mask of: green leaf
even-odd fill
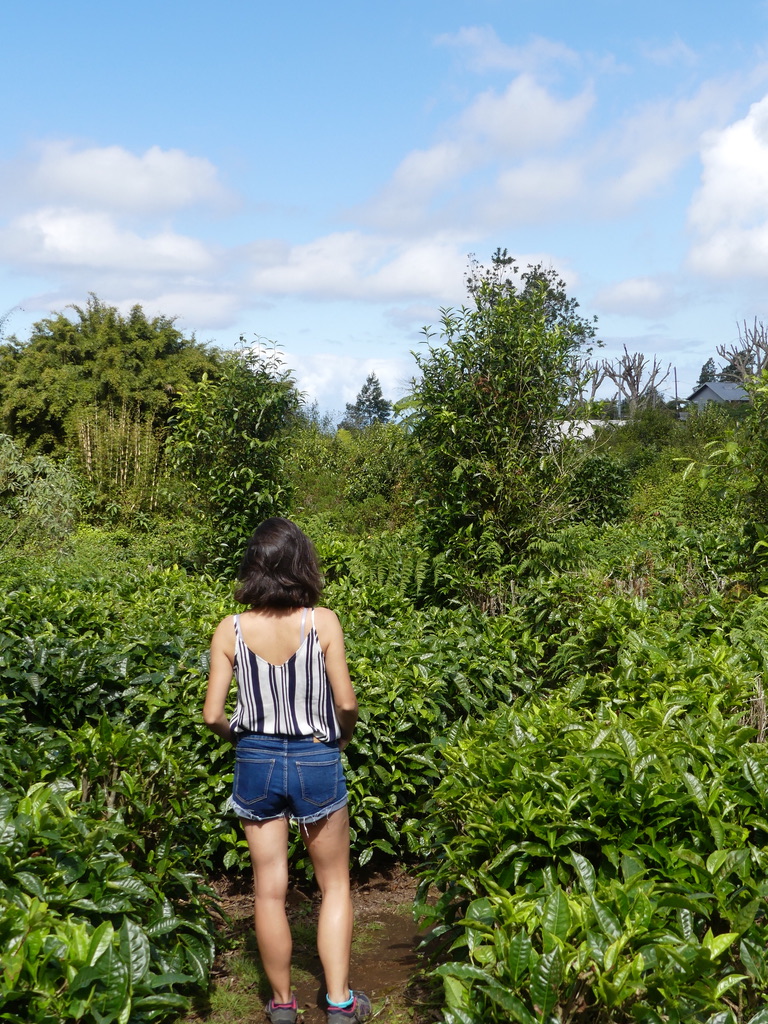
[[[558,948],[551,952],[542,955],[531,973],[530,993],[533,1001],[541,1018],[546,1017],[558,1001],[559,989],[563,976],[562,958]]]
[[[105,921],[96,929],[91,937],[88,952],[86,958],[86,966],[93,967],[111,945],[114,934],[114,930],[112,925],[109,921]]]
[[[694,775],[688,772],[684,772],[683,777],[686,787],[693,798],[696,805],[701,812],[706,814],[709,809],[706,790],[701,781]]]
[[[593,896],[591,896],[591,904],[598,924],[603,933],[612,941],[618,940],[622,933],[621,925],[613,913]]]
[[[742,769],[744,776],[748,782],[750,782],[764,802],[768,800],[768,779],[762,765],[753,757],[747,756],[744,761]]]
[[[742,981],[747,980],[748,975],[732,974],[723,978],[716,984],[714,992],[715,998],[720,999],[723,995]]]
[[[708,949],[712,958],[716,959],[731,946],[738,937],[738,933],[733,932],[723,933],[715,936],[708,930],[702,941],[702,945]]]
[[[726,861],[728,856],[728,850],[716,850],[707,858],[706,865],[706,869],[709,874],[713,875],[717,873]]]
[[[542,927],[565,943],[570,929],[571,919],[570,909],[567,898],[558,886],[551,894],[545,904],[542,917]]]
[[[513,982],[517,985],[527,972],[532,950],[531,940],[525,931],[518,931],[509,943],[507,958],[507,963]]]
[[[571,851],[570,858],[577,873],[586,892],[591,895],[594,893],[595,885],[595,871],[588,859],[575,851]]]
[[[510,1020],[518,1024],[537,1024],[537,1019],[517,996],[504,987],[495,980],[491,980],[486,987],[486,991],[492,1000],[510,1015]]]
[[[126,917],[119,931],[121,955],[127,966],[130,985],[135,989],[145,977],[149,965],[150,953],[150,946],[148,938],[141,927],[131,919]]]
[[[489,899],[484,897],[472,901],[469,905],[466,912],[465,920],[472,922],[477,922],[489,925],[495,924],[496,916],[496,909]]]
[[[644,873],[646,869],[644,863],[639,858],[632,854],[628,853],[623,853],[621,860],[621,869],[624,878],[627,882],[637,875]]]
[[[740,942],[739,951],[741,962],[750,975],[763,985],[768,975],[768,963],[766,950],[762,944],[746,937]]]

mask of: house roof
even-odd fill
[[[687,401],[695,401],[708,388],[716,398],[723,402],[748,401],[748,395],[743,385],[735,382],[711,381],[701,385],[688,397]]]

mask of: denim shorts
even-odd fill
[[[347,804],[348,799],[338,743],[319,742],[311,738],[287,738],[251,733],[238,738],[231,804],[237,816],[247,820],[265,821],[288,816],[303,825],[318,821]]]

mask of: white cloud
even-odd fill
[[[680,304],[674,288],[669,282],[656,278],[646,276],[627,279],[600,290],[594,298],[594,304],[598,312],[616,313],[621,315],[646,317],[653,319],[673,312]]]
[[[514,161],[525,161],[545,152],[555,151],[582,128],[594,104],[594,95],[588,86],[572,97],[562,99],[552,94],[527,73],[515,77],[503,91],[488,90],[478,94],[454,122],[446,127],[446,138],[426,149],[413,151],[400,162],[390,181],[370,205],[368,213],[376,223],[406,231],[417,230],[431,221],[465,223],[478,205],[486,205],[489,183],[478,184],[471,176],[478,174],[483,177],[514,173]],[[442,204],[437,215],[432,208],[433,201]],[[451,201],[460,188],[462,198]],[[538,194],[544,200],[546,193],[543,187]]]
[[[211,267],[211,255],[200,241],[165,230],[143,237],[134,232],[120,228],[108,214],[75,209],[46,207],[21,216],[0,231],[0,258],[28,269],[63,267],[93,268],[103,273],[106,269],[162,273],[196,273]]]
[[[501,94],[492,89],[481,93],[465,111],[458,122],[459,134],[469,140],[474,140],[486,159],[491,153],[518,156],[547,149],[553,149],[580,130],[594,103],[594,95],[589,87],[571,98],[561,99],[553,95],[544,88],[529,74],[521,74],[514,79]]]
[[[251,276],[252,287],[268,294],[293,294],[323,299],[342,299],[372,301],[387,301],[425,296],[448,301],[463,292],[463,276],[466,259],[465,245],[452,238],[434,238],[410,242],[401,242],[358,232],[345,232],[330,235],[288,248],[279,261],[273,256],[266,264],[256,268]]]
[[[25,179],[20,185],[30,197],[48,204],[85,205],[90,208],[146,214],[172,210],[200,203],[219,205],[227,200],[227,192],[219,181],[217,169],[208,159],[191,156],[178,149],[163,150],[155,145],[139,156],[119,146],[93,147],[77,150],[71,141],[41,143],[37,157],[30,165],[25,160],[17,170]]]
[[[709,133],[703,142],[701,185],[692,200],[689,210],[689,223],[696,237],[689,256],[690,267],[699,272],[722,278],[746,275],[768,276],[768,96],[752,105],[746,116],[718,132]]]
[[[449,184],[474,166],[477,159],[474,147],[463,146],[457,141],[444,141],[424,150],[416,150],[408,154],[401,162],[395,171],[390,189],[393,193],[402,192],[406,193],[411,201],[418,199],[427,200],[441,187]]]
[[[126,298],[116,303],[122,311],[128,311],[135,304],[142,305],[148,314],[177,317],[177,325],[182,331],[196,330],[203,324],[205,331],[228,328],[235,322],[243,304],[243,296],[225,287],[219,288],[202,286],[185,289],[163,290],[149,299],[146,292],[133,298]],[[236,341],[237,337],[227,337],[213,341],[223,347],[227,347]],[[207,341],[208,337],[198,337],[203,341]]]
[[[562,44],[540,37],[534,37],[525,47],[511,46],[502,42],[493,28],[489,26],[462,27],[457,33],[439,35],[436,40],[437,45],[451,46],[467,54],[468,65],[477,71],[508,70],[517,72],[528,71],[537,71],[549,66],[578,65],[582,60],[576,52]]]
[[[531,159],[500,173],[492,190],[481,197],[477,205],[477,213],[484,224],[491,225],[498,222],[513,223],[547,222],[562,216],[564,210],[574,206],[577,201],[583,198],[587,186],[584,161],[578,158]]]
[[[683,40],[677,37],[671,43],[661,46],[646,45],[641,47],[642,55],[651,62],[660,66],[677,68],[682,65],[693,66],[698,63],[698,56]]]
[[[692,96],[673,101],[666,99],[647,104],[629,116],[613,131],[606,135],[595,157],[603,166],[601,190],[606,207],[622,209],[634,204],[657,191],[669,182],[685,161],[698,151],[702,133],[713,125],[722,123],[731,111],[739,86],[736,81],[712,80],[704,83]]]

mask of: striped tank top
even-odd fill
[[[315,737],[328,743],[341,739],[341,731],[335,711],[331,687],[326,674],[325,659],[315,627],[313,608],[311,612],[311,629],[304,635],[307,613],[306,607],[302,614],[299,648],[284,664],[276,665],[267,661],[248,648],[241,633],[239,615],[234,616],[236,637],[234,672],[237,685],[237,705],[229,725],[236,734],[255,733],[288,737]]]

